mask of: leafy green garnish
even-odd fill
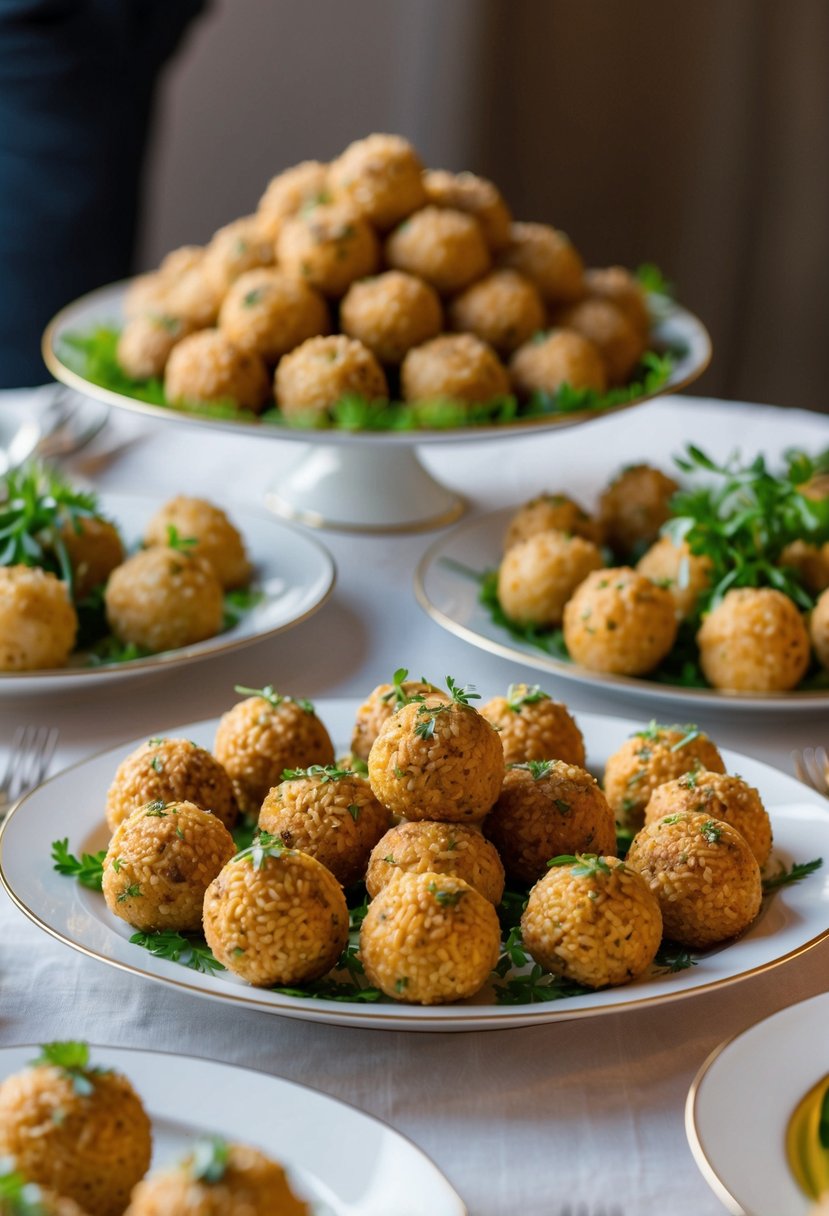
[[[690,954],[688,950],[667,940],[663,940],[653,961],[654,966],[663,971],[671,973],[675,973],[697,965],[697,960]]]
[[[474,686],[461,686],[450,676],[446,676],[446,685],[451,697],[450,702],[428,706],[420,703],[417,714],[419,720],[414,729],[415,736],[428,741],[435,736],[435,722],[439,715],[448,712],[454,704],[470,709],[472,700],[480,699],[480,694],[474,691]]]
[[[258,697],[267,701],[273,708],[277,708],[284,703],[292,703],[298,705],[306,714],[315,715],[315,708],[309,700],[302,698],[295,698],[289,695],[281,695],[277,693],[273,685],[269,684],[261,688],[250,688],[245,686],[235,685],[234,692],[249,697]]]
[[[400,667],[393,674],[391,689],[382,695],[381,699],[385,702],[394,701],[395,709],[398,710],[408,704],[415,702],[422,702],[425,694],[421,693],[410,695],[406,692],[404,685],[409,675],[408,669]],[[421,683],[428,684],[426,680],[422,678]]]
[[[763,878],[762,885],[764,895],[771,894],[785,886],[794,884],[802,880],[818,870],[823,864],[822,858],[817,858],[805,863],[795,863],[788,869],[781,863],[778,871],[774,874]]]
[[[589,993],[591,989],[569,980],[549,974],[537,963],[528,974],[515,976],[504,983],[494,985],[495,998],[497,1005],[509,1005],[528,1004],[564,999]]]
[[[522,762],[511,762],[506,766],[508,770],[528,771],[535,782],[548,776],[555,766],[557,762],[554,760],[531,760]]]
[[[824,1094],[819,1115],[818,1134],[819,1143],[824,1150],[829,1150],[829,1088]]]
[[[180,933],[169,930],[155,933],[136,932],[129,939],[131,943],[140,946],[156,957],[181,964],[199,973],[211,974],[225,970],[224,966],[216,959],[203,939],[188,937]]]
[[[190,1173],[193,1179],[210,1184],[218,1183],[224,1178],[229,1161],[230,1148],[225,1140],[218,1136],[200,1137],[193,1148],[192,1153],[188,1159]]]
[[[434,882],[430,882],[427,887],[428,892],[434,896],[439,905],[443,907],[456,907],[467,893],[466,890],[459,888],[450,890],[441,888]]]
[[[180,535],[178,528],[171,523],[166,526],[166,541],[167,547],[177,551],[186,553],[192,551],[198,544],[198,538],[194,537],[187,537]]]
[[[584,853],[573,855],[560,855],[547,861],[547,868],[556,868],[564,866],[570,866],[572,875],[578,877],[595,877],[600,874],[611,875],[611,868],[605,859],[595,854]]]
[[[28,1182],[22,1173],[15,1169],[12,1159],[4,1158],[0,1160],[0,1210],[11,1216],[47,1216],[47,1210],[41,1201],[42,1193],[38,1185]]]
[[[351,769],[341,768],[335,765],[325,765],[315,764],[306,768],[284,769],[281,774],[281,781],[289,781],[305,779],[317,779],[322,785],[334,781],[344,779],[358,775]]]
[[[699,831],[708,844],[718,844],[721,838],[723,829],[722,824],[717,822],[716,820],[708,819],[705,823],[700,826]]]
[[[102,1075],[108,1070],[90,1067],[89,1047],[87,1043],[78,1041],[56,1041],[41,1045],[41,1054],[32,1062],[36,1066],[50,1066],[60,1069],[71,1081],[75,1093],[84,1097],[91,1095],[94,1091],[94,1077]]]
[[[635,275],[641,286],[648,294],[654,294],[673,299],[675,289],[673,283],[666,279],[658,266],[652,263],[642,263],[636,270]]]
[[[513,684],[509,685],[506,698],[508,707],[514,712],[520,713],[523,706],[535,704],[541,701],[550,699],[549,694],[541,690],[540,685]]]
[[[263,602],[265,595],[264,591],[258,586],[253,585],[234,589],[223,592],[223,631],[229,630],[241,621],[246,614]]]
[[[107,850],[102,850],[94,854],[83,853],[79,859],[70,852],[68,838],[52,842],[51,853],[54,870],[63,875],[76,878],[80,884],[92,890],[102,890],[103,864]]]
[[[112,635],[107,635],[92,647],[88,653],[87,661],[89,666],[95,667],[113,664],[125,663],[149,657],[153,652],[147,648],[134,642],[122,643]]]
[[[80,530],[84,519],[98,515],[98,500],[94,493],[77,490],[59,474],[35,460],[6,473],[0,481],[0,566],[23,565],[41,567],[65,581],[72,588],[73,572],[61,530],[68,525]]]

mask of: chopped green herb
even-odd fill
[[[464,896],[468,893],[466,890],[459,888],[451,890],[442,889],[434,882],[430,882],[427,887],[428,892],[434,895],[437,902],[443,907],[456,907]]]
[[[154,933],[137,932],[130,937],[130,942],[140,946],[156,957],[179,963],[191,969],[204,974],[211,974],[225,970],[224,966],[215,958],[203,939],[191,939],[173,930]]]
[[[549,860],[547,864],[547,868],[555,868],[567,865],[571,866],[571,873],[577,877],[595,877],[601,874],[607,875],[611,874],[611,868],[603,857],[588,853],[573,855],[561,855]]]
[[[348,812],[356,823],[359,818],[361,811],[361,807],[357,804],[353,804],[348,806]]]
[[[784,886],[793,884],[802,880],[818,870],[823,864],[822,858],[817,858],[805,863],[795,863],[788,869],[781,863],[777,872],[772,875],[763,878],[762,886],[764,894],[771,894]]]
[[[135,883],[127,886],[117,897],[116,902],[120,903],[132,898],[139,898],[142,894],[141,889],[139,884]]]
[[[315,764],[303,769],[283,769],[281,776],[281,781],[290,781],[304,779],[317,779],[321,785],[334,781],[348,778],[356,775],[353,769],[340,768],[335,765],[326,765]]]
[[[93,854],[83,853],[79,859],[69,852],[68,837],[64,839],[52,842],[51,853],[54,870],[63,875],[76,878],[84,886],[93,890],[102,890],[103,864],[106,855],[106,849]]]
[[[552,760],[532,760],[521,762],[514,762],[507,765],[508,770],[528,771],[535,782],[548,776],[557,762]]]
[[[722,835],[723,825],[715,820],[709,819],[699,827],[699,832],[709,844],[714,844],[719,843]]]
[[[541,690],[539,685],[528,686],[520,683],[509,685],[506,698],[508,707],[514,712],[519,713],[524,706],[535,704],[541,701],[550,699],[549,694]]]
[[[196,1143],[189,1159],[191,1176],[195,1180],[211,1184],[218,1183],[224,1178],[229,1161],[230,1149],[228,1143],[218,1136],[200,1137]]]

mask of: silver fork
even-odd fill
[[[829,764],[826,748],[822,747],[807,747],[800,750],[796,749],[792,751],[791,755],[796,776],[800,781],[814,789],[825,797],[829,797],[829,778],[827,774],[827,768]]]
[[[19,726],[13,736],[9,757],[4,774],[0,780],[0,822],[5,817],[9,809],[24,794],[39,784],[46,774],[59,738],[59,732],[56,727]]]

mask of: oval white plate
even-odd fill
[[[173,1162],[185,1153],[199,1135],[212,1134],[258,1147],[286,1166],[297,1189],[306,1200],[318,1202],[320,1216],[454,1216],[464,1216],[466,1208],[449,1183],[420,1149],[389,1126],[349,1105],[321,1093],[268,1074],[209,1060],[152,1051],[96,1046],[91,1051],[95,1064],[113,1067],[128,1077],[141,1097],[153,1126],[153,1169]],[[36,1046],[17,1046],[0,1049],[0,1080],[23,1068],[40,1053]]]
[[[821,994],[770,1016],[718,1047],[699,1070],[687,1097],[685,1116],[686,1132],[694,1158],[707,1182],[733,1216],[806,1216],[813,1205],[798,1186],[787,1162],[785,1143],[788,1122],[798,1103],[829,1071],[829,994]]]
[[[275,521],[270,515],[230,508],[227,513],[241,532],[255,569],[254,580],[264,595],[261,601],[248,610],[236,625],[214,637],[195,644],[124,663],[88,668],[83,652],[73,655],[67,667],[34,672],[0,673],[0,697],[39,693],[59,693],[96,684],[169,670],[180,665],[238,649],[288,629],[308,618],[326,602],[333,589],[336,574],[333,559],[320,543],[291,526]],[[161,499],[107,493],[100,498],[101,511],[117,523],[128,546],[140,537],[151,516],[163,504]]]
[[[119,762],[143,738],[106,751],[57,775],[23,800],[7,820],[0,835],[0,878],[17,906],[49,934],[88,955],[135,974],[205,996],[279,1014],[335,1024],[388,1029],[431,1030],[497,1029],[591,1016],[679,999],[759,973],[799,954],[829,935],[829,887],[820,871],[772,898],[756,923],[740,940],[700,958],[697,965],[681,973],[650,976],[630,985],[548,1003],[498,1007],[488,987],[471,1000],[456,1005],[424,1007],[401,1004],[360,1004],[292,997],[248,986],[228,973],[205,977],[170,961],[155,958],[128,940],[132,929],[110,915],[101,896],[52,871],[49,856],[51,840],[68,835],[72,852],[104,849],[109,838],[103,815],[106,792]],[[829,858],[829,816],[823,799],[783,773],[740,754],[723,752],[725,763],[759,788],[773,819],[775,842],[774,863]],[[589,762],[597,768],[641,723],[585,713],[578,718],[586,738]],[[318,701],[316,710],[336,741],[349,740],[358,701]],[[211,748],[217,723],[208,721],[184,725],[166,733],[185,736]]]
[[[497,568],[501,561],[504,535],[516,508],[510,507],[465,522],[445,533],[426,551],[415,572],[414,590],[421,607],[439,626],[479,648],[586,687],[614,691],[641,702],[670,701],[687,707],[692,716],[699,708],[746,711],[793,710],[814,711],[820,707],[829,707],[829,690],[768,694],[735,693],[665,684],[640,678],[596,672],[560,659],[513,637],[492,620],[488,611],[479,601],[479,583],[450,564],[455,563],[479,573]]]

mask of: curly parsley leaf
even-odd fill
[[[76,878],[82,885],[92,890],[102,890],[103,864],[107,850],[102,850],[94,854],[83,853],[79,859],[69,851],[69,842],[66,838],[52,842],[51,853],[54,870],[63,875]]]

